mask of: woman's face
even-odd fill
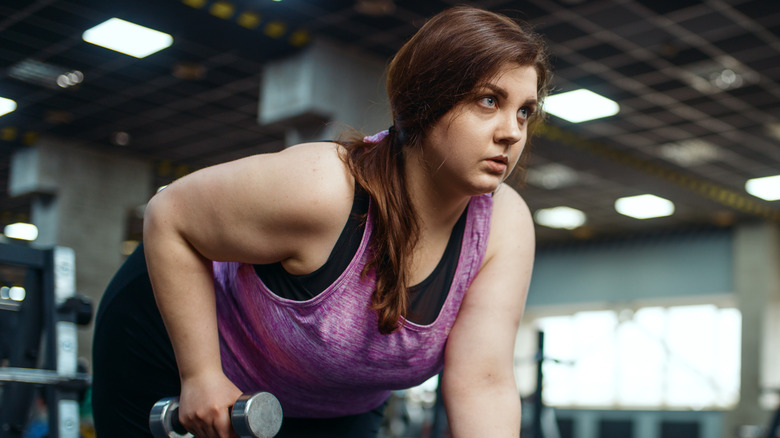
[[[537,108],[537,73],[534,67],[510,63],[504,65],[492,79],[477,86],[474,93],[476,97],[467,99],[459,103],[433,125],[418,154],[434,183],[441,186],[475,195],[494,191],[515,167],[525,145],[529,120]]]

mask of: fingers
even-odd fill
[[[230,417],[230,408],[242,393],[222,372],[215,375],[211,373],[198,374],[182,380],[182,391],[180,397],[180,411],[183,415],[182,422],[185,428],[198,438],[229,438],[234,437]]]
[[[180,418],[181,422],[185,429],[198,438],[239,438],[232,429],[229,412],[229,408],[225,406],[210,406],[206,408],[192,413],[185,418]]]

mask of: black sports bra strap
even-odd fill
[[[268,288],[280,297],[297,301],[306,301],[315,297],[333,283],[344,271],[355,256],[362,240],[369,204],[369,195],[362,187],[356,184],[353,204],[350,216],[326,263],[314,272],[303,275],[294,275],[287,272],[279,262],[265,265],[254,265],[255,272]],[[445,301],[457,267],[465,226],[467,211],[465,211],[454,227],[443,256],[434,271],[421,283],[410,288],[410,306],[407,319],[417,324],[430,324],[436,319]]]

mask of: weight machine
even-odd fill
[[[5,365],[0,368],[0,438],[20,438],[29,420],[37,389],[42,387],[48,410],[49,438],[79,438],[79,394],[92,383],[89,374],[78,372],[77,326],[90,324],[92,316],[92,306],[90,300],[75,293],[75,252],[70,248],[37,249],[15,244],[0,244],[0,266],[23,271],[25,295],[23,301],[0,300],[0,322],[4,322],[3,336],[8,345],[7,357],[0,359]]]

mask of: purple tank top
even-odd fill
[[[388,335],[379,334],[376,312],[370,308],[375,282],[373,273],[361,279],[361,273],[368,260],[372,213],[370,208],[361,245],[348,267],[335,282],[310,301],[295,301],[278,297],[261,282],[252,265],[232,262],[213,262],[223,372],[244,392],[269,391],[279,398],[286,416],[317,418],[357,414],[376,408],[388,398],[392,390],[408,388],[420,384],[440,372],[443,367],[445,343],[467,289],[477,274],[486,250],[492,207],[491,195],[472,197],[469,205],[460,255],[454,278],[444,305],[437,319],[429,325],[418,325],[406,320],[403,327]]]

